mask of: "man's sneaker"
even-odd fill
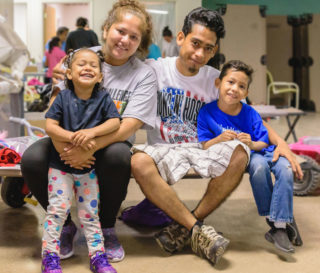
[[[276,248],[288,253],[294,253],[295,250],[293,246],[288,237],[288,235],[286,229],[282,228],[271,228],[265,235],[266,240],[274,244]]]
[[[199,226],[200,225],[195,225],[192,230],[191,245],[192,250],[201,257],[206,258],[213,263],[213,265],[217,264],[219,260],[225,251],[230,241],[221,235],[217,233],[213,227],[205,225]]]
[[[59,256],[55,253],[51,252],[44,252],[43,255],[42,261],[42,265],[41,270],[42,268],[42,273],[62,273],[62,270],[60,264],[60,260]]]
[[[168,216],[160,209],[151,203],[148,199],[145,199],[136,206],[129,207],[123,210],[119,218],[123,221],[128,224],[135,225],[139,225],[151,227],[162,227],[166,226],[171,223],[172,223],[172,219]]]
[[[75,242],[78,238],[79,237],[79,233],[76,226],[72,220],[68,225],[64,226],[63,226],[60,239],[60,255],[61,259],[66,259],[71,257],[74,253],[74,247],[73,247]]]
[[[110,262],[118,262],[124,259],[125,255],[125,254],[124,250],[119,241],[116,235],[115,230],[114,228],[103,228],[102,230],[104,238],[104,244],[107,257]]]
[[[97,273],[117,273],[117,271],[109,264],[108,259],[106,253],[102,252],[96,252],[95,255],[92,256],[90,260],[90,268],[92,272]]]
[[[179,251],[181,251],[184,247],[190,243],[190,237],[191,239],[190,232],[186,228],[179,224],[175,222],[173,222],[173,223],[164,228],[159,232],[154,235],[155,238],[160,247],[165,251],[172,254],[173,253]]]

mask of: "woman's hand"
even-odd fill
[[[303,177],[303,173],[299,163],[298,162],[295,156],[290,149],[288,145],[285,141],[280,141],[282,142],[279,142],[275,150],[274,151],[273,162],[277,161],[280,155],[286,158],[288,158],[287,159],[291,165],[293,171],[298,179],[302,179]]]
[[[94,150],[90,150],[90,151],[85,150],[80,147],[73,146],[69,146],[63,150],[66,150],[60,154],[61,161],[62,160],[63,160],[65,164],[69,165],[74,168],[82,170],[84,168],[90,168],[95,162],[95,157],[93,156]]]
[[[66,71],[64,67],[63,66],[64,61],[66,60],[67,56],[64,56],[57,64],[53,69],[52,77],[52,81],[54,85],[58,84],[59,82],[64,80],[65,78],[65,73]]]

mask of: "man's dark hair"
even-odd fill
[[[169,28],[169,26],[166,26],[163,30],[162,32],[162,36],[165,37],[172,37],[172,32]]]
[[[70,30],[66,27],[59,27],[57,30],[56,35],[58,36],[64,33],[64,32],[68,32]]]
[[[86,26],[88,23],[88,19],[83,17],[78,17],[80,18],[77,18],[76,22],[76,26],[78,27],[82,27],[82,28]]]
[[[217,43],[221,37],[222,39],[225,35],[224,22],[222,18],[218,12],[200,7],[193,10],[185,17],[184,24],[182,30],[185,36],[192,32],[192,28],[194,24],[199,24],[208,28],[212,31],[216,33],[217,39]]]
[[[220,73],[219,78],[221,80],[225,77],[228,72],[229,69],[231,69],[234,71],[240,71],[245,73],[248,77],[248,88],[252,80],[253,69],[250,66],[239,60],[232,60],[224,64]]]
[[[53,48],[57,46],[59,47],[60,38],[56,36],[52,38],[49,43],[49,53],[51,53]]]

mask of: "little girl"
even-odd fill
[[[117,130],[120,125],[120,116],[109,94],[103,90],[99,90],[99,84],[102,80],[101,65],[103,61],[102,54],[83,48],[68,55],[66,62],[67,69],[66,74],[66,84],[67,88],[59,93],[46,114],[46,131],[49,136],[56,141],[70,143],[80,149],[89,150],[96,150],[94,138],[100,136],[106,135]],[[75,169],[62,162],[57,151],[53,147],[50,154],[48,179],[49,177],[48,191],[49,203],[44,224],[44,232],[42,242],[42,273],[61,273],[60,260],[60,241],[61,229],[71,208],[73,192],[75,193],[79,219],[86,238],[89,251],[91,272],[100,273],[116,273],[115,269],[109,264],[105,253],[103,237],[98,215],[99,189],[96,175],[93,167],[82,169]]]

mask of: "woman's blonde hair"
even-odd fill
[[[145,56],[148,52],[148,48],[152,41],[152,20],[150,16],[146,10],[143,4],[136,0],[119,0],[115,2],[111,10],[109,11],[107,19],[104,22],[102,26],[102,32],[104,29],[109,30],[113,23],[121,21],[124,14],[129,13],[136,16],[140,19],[142,23],[140,27],[142,34],[141,41],[137,51],[141,56]]]

